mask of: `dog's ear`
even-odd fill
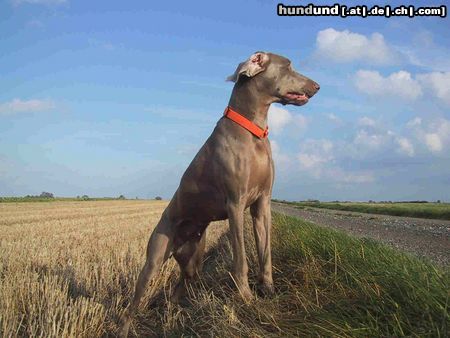
[[[257,52],[250,56],[250,57],[247,61],[240,63],[233,75],[227,76],[227,81],[237,82],[242,74],[248,77],[252,77],[258,74],[266,69],[267,64],[269,60],[267,53],[261,52]]]

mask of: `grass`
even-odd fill
[[[450,203],[400,203],[377,203],[355,202],[283,202],[302,208],[306,208],[308,207],[330,209],[335,210],[352,211],[365,213],[378,214],[412,217],[450,220]]]
[[[389,336],[448,337],[450,320],[448,312],[450,271],[368,240],[360,240],[335,231],[276,214],[273,220],[273,259],[276,294],[273,298],[260,298],[247,304],[240,300],[228,272],[231,267],[230,245],[226,235],[227,222],[211,223],[208,234],[207,254],[202,277],[190,290],[190,304],[182,308],[166,301],[174,286],[178,271],[173,259],[169,260],[158,277],[150,286],[131,330],[131,336],[219,336],[224,337],[317,336],[350,337]],[[131,296],[139,270],[143,262],[146,242],[152,226],[156,223],[167,202],[147,201],[112,201],[108,202],[67,202],[6,204],[0,205],[0,336],[92,337],[114,335],[118,317]],[[246,220],[246,242],[252,287],[257,275],[257,261],[250,222]]]

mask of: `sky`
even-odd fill
[[[36,195],[45,190],[59,196],[120,196],[146,198],[171,198],[185,169],[211,132],[228,102],[233,83],[224,81],[238,65],[256,51],[268,51],[288,57],[297,71],[319,83],[322,90],[303,107],[272,105],[269,112],[270,138],[277,172],[272,197],[289,200],[434,200],[450,201],[450,23],[448,18],[430,17],[401,18],[279,17],[276,13],[277,1],[138,1],[8,0],[0,2],[0,196]],[[389,1],[390,5],[441,5],[445,3],[427,1],[408,3]],[[375,1],[352,2],[345,5],[384,5]],[[317,0],[314,4],[335,4]]]

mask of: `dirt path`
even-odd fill
[[[392,246],[415,254],[419,256],[427,257],[441,265],[450,265],[450,221],[415,218],[381,215],[313,208],[300,209],[293,206],[280,203],[272,202],[272,210],[278,212],[291,216],[295,216],[322,226],[338,229],[359,237],[366,237],[375,239],[388,244]]]

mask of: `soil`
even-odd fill
[[[273,202],[272,207],[273,211],[300,218],[322,226],[341,230],[358,237],[367,237],[380,241],[398,249],[404,250],[420,257],[425,257],[440,265],[449,267],[450,262],[450,221],[382,215],[324,209],[308,207],[302,209],[289,205],[281,203]]]

